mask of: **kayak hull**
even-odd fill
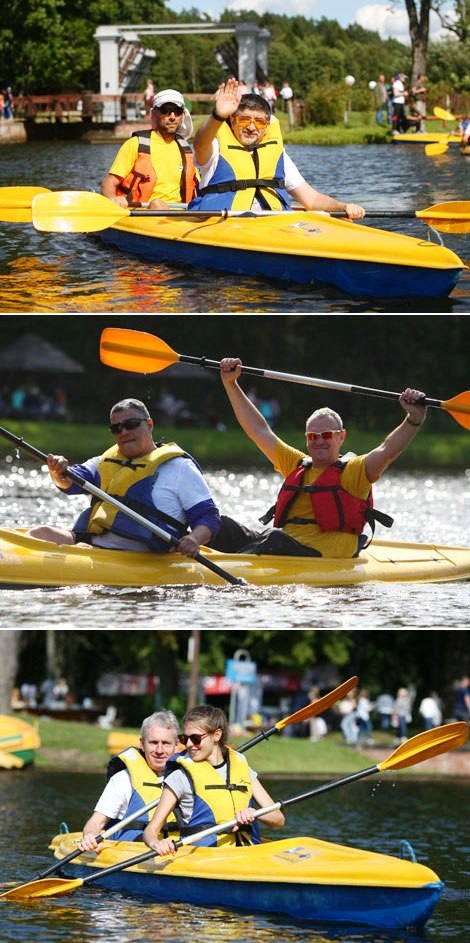
[[[357,224],[312,212],[289,212],[265,217],[206,218],[180,219],[173,217],[128,217],[99,234],[102,240],[124,252],[139,255],[153,261],[165,261],[199,268],[208,268],[231,273],[294,282],[300,284],[324,284],[352,296],[379,298],[445,298],[453,289],[465,265],[456,254],[425,239],[418,239]]]
[[[91,547],[59,546],[31,537],[19,530],[0,528],[0,586],[7,588],[88,585],[133,587],[194,584],[223,585],[223,579],[199,563],[178,553],[156,554],[105,550]],[[318,586],[350,585],[371,582],[438,582],[470,579],[470,548],[394,542],[376,540],[357,557],[332,559],[321,558],[219,553],[203,549],[201,553],[235,576],[259,586],[302,584]]]
[[[441,132],[411,133],[406,132],[393,134],[392,143],[394,143],[426,145],[430,143],[436,143],[459,144],[461,139],[460,132],[452,133]]]
[[[34,762],[36,749],[40,747],[40,739],[35,727],[17,717],[8,715],[0,715],[0,768],[6,769],[21,768]]]
[[[432,870],[413,862],[303,837],[270,842],[247,848],[182,848],[174,858],[156,859],[101,878],[97,884],[102,887],[159,901],[178,901],[206,907],[223,907],[241,909],[245,911],[282,914],[298,920],[340,925],[356,925],[387,929],[423,926],[435,907],[444,885]],[[65,876],[84,878],[97,871],[140,854],[148,849],[143,843],[110,842],[99,856],[81,856],[61,869]],[[74,836],[56,836],[51,845],[58,859],[77,846],[72,844]]]

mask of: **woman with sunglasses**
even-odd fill
[[[219,709],[205,704],[190,710],[183,719],[183,732],[178,739],[186,745],[186,751],[175,756],[166,763],[162,797],[151,821],[144,831],[142,840],[160,856],[174,853],[174,840],[236,818],[239,825],[229,832],[208,836],[195,844],[204,846],[253,844],[261,842],[254,816],[254,802],[261,808],[273,804],[273,800],[261,784],[243,755],[227,746],[228,728],[226,715]],[[284,815],[279,809],[260,817],[259,821],[276,828],[284,826]],[[165,826],[166,819],[173,812],[178,824]],[[169,836],[159,840],[158,835],[162,830]]]
[[[190,209],[211,210],[289,210],[292,198],[307,209],[345,213],[351,219],[359,219],[365,215],[364,209],[356,204],[343,202],[319,192],[307,183],[285,151],[279,121],[273,116],[270,104],[263,96],[251,93],[242,95],[240,84],[232,78],[219,86],[214,107],[210,117],[199,128],[194,139],[194,149],[201,176],[197,196],[190,204]]]
[[[78,475],[126,504],[178,539],[178,550],[191,558],[216,534],[220,525],[220,516],[197,462],[175,443],[154,442],[153,421],[144,403],[134,398],[118,401],[111,409],[109,429],[116,442],[105,452],[71,468]],[[94,498],[89,508],[80,514],[70,530],[41,524],[30,530],[30,536],[60,544],[86,543],[109,549],[140,551],[168,552],[169,544],[108,502]],[[59,489],[68,495],[84,494],[83,488],[71,481],[66,472],[68,462],[64,456],[49,454],[47,462],[52,481]]]
[[[341,455],[341,448],[347,435],[340,415],[328,407],[317,409],[307,420],[305,432],[306,451],[291,447],[275,434],[257,408],[239,386],[238,380],[243,371],[239,358],[225,358],[221,363],[221,378],[236,417],[244,431],[256,444],[284,479],[275,506],[261,520],[266,524],[274,518],[274,527],[263,533],[253,531],[228,518],[222,517],[222,525],[211,546],[225,552],[234,552],[324,556],[330,558],[348,558],[356,556],[368,541],[363,532],[367,523],[374,530],[375,520],[389,527],[393,522],[389,516],[373,509],[372,485],[412,442],[425,418],[424,394],[418,390],[407,388],[400,396],[399,403],[405,414],[403,421],[375,448],[363,455]]]
[[[173,89],[164,89],[153,97],[151,113],[151,129],[135,132],[120,148],[107,175],[101,183],[101,193],[120,206],[144,203],[151,209],[166,209],[170,203],[187,203],[194,194],[197,181],[192,150],[188,142],[192,132],[192,121],[181,93]]]

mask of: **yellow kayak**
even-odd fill
[[[397,133],[393,135],[392,143],[403,143],[423,145],[435,143],[459,144],[461,139],[460,132],[429,132],[422,133],[409,132],[405,133]]]
[[[413,861],[335,844],[307,837],[296,837],[245,847],[196,847],[189,845],[179,849],[174,857],[156,858],[100,878],[98,886],[160,901],[181,901],[206,907],[234,907],[256,912],[282,913],[297,919],[347,925],[364,925],[381,928],[420,927],[426,922],[440,895],[444,885],[432,870]],[[68,877],[83,878],[146,852],[148,848],[143,843],[105,840],[100,854],[84,853],[64,865],[61,872]],[[58,860],[76,850],[79,832],[56,835],[50,846]]]
[[[17,717],[8,715],[0,715],[0,768],[10,769],[14,768],[19,769],[34,762],[36,748],[40,748],[40,739],[35,727]]]
[[[3,528],[0,532],[0,587],[37,587],[83,585],[135,587],[148,586],[202,584],[221,585],[223,580],[201,564],[178,553],[161,554],[106,550],[92,547],[60,546],[33,538],[18,530]],[[330,586],[377,582],[438,582],[470,579],[470,547],[450,547],[434,545],[376,540],[357,557],[332,559],[323,558],[218,553],[202,547],[201,552],[233,575],[259,586],[298,584]]]
[[[293,211],[273,215],[195,218],[132,216],[121,220],[100,233],[101,240],[123,251],[157,261],[165,260],[199,268],[217,269],[231,273],[287,280],[302,284],[321,283],[355,296],[379,298],[436,298],[448,296],[465,266],[453,251],[429,241],[424,233],[421,239],[382,230],[311,211],[301,213]]]

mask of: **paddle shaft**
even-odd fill
[[[161,210],[139,209],[123,213],[125,219],[129,216],[138,218],[145,217],[205,218],[214,217],[225,219],[229,218],[248,217],[262,218],[266,216],[282,216],[285,211],[277,210],[269,211],[253,211],[249,210],[243,211],[215,210],[210,211],[206,210]],[[373,210],[366,209],[366,218],[374,218],[383,219],[387,218],[408,219],[416,219],[415,211]],[[347,214],[343,211],[328,211],[328,215],[337,218],[345,218]],[[305,211],[303,207],[291,207],[293,211]]]
[[[359,386],[328,380],[258,368],[242,365],[242,374],[253,376],[260,378],[266,378],[331,389],[343,392],[360,394],[390,399],[399,400],[401,393]],[[210,360],[204,357],[198,357],[187,355],[177,355],[180,362],[198,365],[203,368],[220,370],[221,362]],[[443,405],[441,400],[424,397],[420,404],[439,408]]]
[[[161,798],[159,797],[150,803],[142,807],[99,834],[96,838],[98,844],[109,838],[126,826],[134,821],[142,815],[156,807]],[[78,848],[62,859],[49,867],[45,870],[36,875],[36,879],[42,879],[53,873],[67,863],[71,861],[83,853],[81,849]]]
[[[179,543],[178,539],[169,534],[158,526],[86,480],[67,466],[65,472],[72,481],[102,501],[106,501],[166,542],[177,548]],[[0,435],[13,443],[39,460],[47,463],[47,455],[22,439],[0,426]],[[245,582],[224,570],[211,560],[198,552],[193,559],[233,585],[241,585]]]

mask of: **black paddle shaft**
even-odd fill
[[[208,557],[198,552],[193,559],[233,585],[246,585],[246,581],[240,578],[236,577],[224,570]],[[24,450],[40,461],[47,461],[47,455],[11,432],[0,426],[0,435]],[[67,475],[73,482],[81,487],[86,491],[90,491],[94,487],[82,477],[67,467],[65,471]],[[177,548],[179,543],[178,539],[166,532],[160,531],[166,541]],[[125,514],[129,509],[123,504],[122,509]],[[103,494],[103,500],[108,496]]]

